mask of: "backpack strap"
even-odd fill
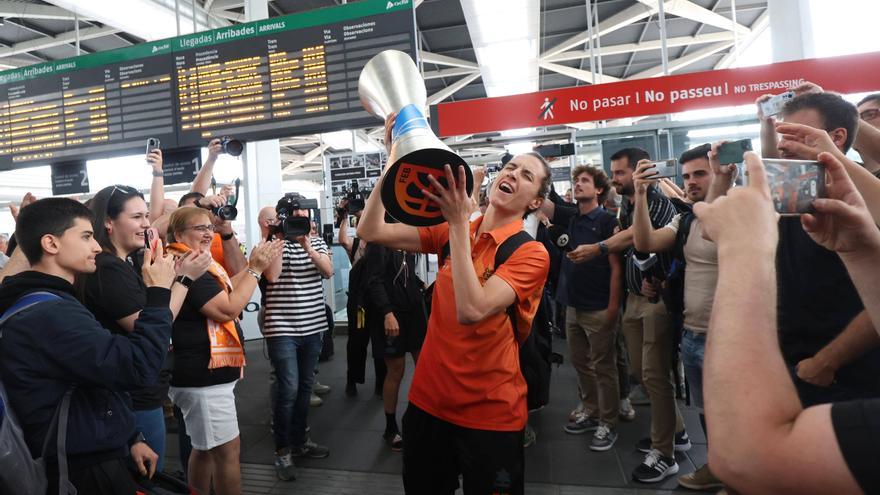
[[[45,291],[39,291],[35,292],[29,293],[21,297],[0,316],[0,326],[6,323],[8,319],[24,310],[42,302],[60,299],[58,295]]]
[[[676,234],[676,240],[674,252],[674,256],[681,264],[685,264],[684,253],[684,247],[687,241],[691,228],[693,222],[696,217],[693,212],[684,212],[680,214],[679,227]]]
[[[495,255],[493,273],[505,262],[509,259],[518,248],[524,244],[535,239],[527,232],[522,230],[507,238],[497,249]],[[516,302],[507,307],[506,311],[510,320],[515,341],[517,335],[516,312]]]

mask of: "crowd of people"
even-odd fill
[[[682,385],[708,439],[708,463],[677,478],[682,487],[736,493],[878,493],[880,484],[871,452],[880,427],[880,272],[874,260],[880,247],[880,93],[856,104],[806,82],[776,117],[759,114],[762,150],[744,154],[744,165],[720,162],[720,142],[696,146],[679,156],[683,188],[657,174],[647,151],[629,147],[612,154],[608,166],[574,166],[570,199],[553,191],[550,164],[537,152],[508,157],[487,188],[479,190],[485,170],[476,171],[475,188],[467,191],[464,170],[445,167],[445,184],[429,175],[430,188],[422,191],[441,211],[446,222],[423,229],[394,222],[375,193],[364,202],[342,201],[337,210],[338,242],[350,257],[346,394],[354,397],[365,380],[369,345],[386,419],[384,439],[391,450],[402,452],[404,490],[413,494],[452,494],[461,484],[465,494],[524,494],[525,448],[535,442],[528,411],[545,404],[542,334],[549,327],[561,328],[576,376],[575,407],[560,426],[570,435],[590,434],[585,447],[600,453],[611,450],[636,414],[633,403],[650,403],[650,428],[634,447],[646,455],[631,477],[639,483],[657,483],[679,473],[675,453],[692,448],[679,408]],[[279,226],[278,208],[269,205],[258,212],[261,239],[246,250],[221,208],[233,191],[207,194],[221,142],[215,139],[190,191],[177,202],[165,199],[161,150],[152,150],[146,158],[153,175],[149,198],[125,184],[104,188],[83,204],[72,199],[26,197],[13,212],[17,226],[0,259],[0,374],[8,416],[20,422],[30,458],[45,458],[50,493],[69,493],[68,481],[81,494],[134,494],[139,481],[165,468],[166,402],[172,403],[186,480],[201,493],[240,494],[240,440],[234,390],[247,365],[239,316],[258,288],[261,294],[260,325],[272,370],[270,392],[276,475],[282,480],[296,479],[296,458],[326,458],[331,451],[312,440],[307,418],[316,394],[330,389],[316,382],[319,357],[332,319],[324,305],[323,281],[335,271],[329,247],[316,231],[292,235]],[[778,216],[761,157],[818,161],[824,168],[826,197],[813,200],[809,214]],[[437,280],[428,288],[416,273],[421,254],[438,255]],[[416,364],[403,418],[396,418],[408,353]],[[55,458],[60,416],[66,424],[65,450]],[[862,164],[847,158],[850,147],[858,150]],[[292,216],[310,218],[309,209],[293,209]],[[395,116],[385,121],[388,144]]]

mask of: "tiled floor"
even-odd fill
[[[309,419],[312,439],[331,448],[331,455],[326,460],[301,460],[297,482],[281,482],[275,478],[272,466],[274,446],[269,427],[268,366],[261,340],[247,343],[248,361],[245,378],[236,388],[237,408],[242,437],[242,468],[245,491],[250,494],[279,494],[294,493],[325,494],[402,494],[400,454],[391,452],[381,439],[385,424],[381,400],[373,394],[371,360],[368,364],[367,383],[361,386],[357,397],[349,398],[344,395],[346,365],[345,358],[345,335],[335,339],[336,357],[320,366],[319,381],[333,388],[321,407],[311,408]],[[637,416],[635,422],[619,424],[620,439],[612,450],[600,454],[588,450],[589,435],[569,436],[562,429],[569,411],[576,403],[576,387],[574,371],[567,362],[559,368],[554,368],[550,405],[531,416],[531,422],[538,432],[537,444],[526,450],[527,493],[540,495],[585,494],[611,495],[683,492],[698,493],[679,488],[674,477],[653,486],[631,482],[630,473],[644,457],[634,449],[635,442],[649,433],[649,406],[636,406]],[[695,412],[683,406],[687,429],[694,446],[689,452],[677,455],[681,474],[690,472],[706,461],[705,439]],[[170,468],[177,464],[177,436],[169,433],[168,464]],[[403,413],[413,362],[407,361],[407,376],[400,395],[399,416]],[[553,342],[564,355],[564,339]]]

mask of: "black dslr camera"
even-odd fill
[[[365,206],[365,201],[371,191],[361,191],[356,180],[351,180],[351,189],[346,194],[344,198],[347,202],[347,209],[349,213],[354,214],[363,210]]]
[[[273,238],[276,234],[282,234],[285,240],[292,242],[296,242],[296,238],[308,234],[311,229],[311,219],[307,216],[299,216],[295,215],[296,210],[311,209],[318,209],[317,201],[313,199],[307,199],[298,193],[288,193],[278,201],[276,208],[276,213],[278,218],[278,222],[269,228],[269,239]]]
[[[231,156],[235,157],[240,156],[243,151],[244,147],[243,143],[239,140],[224,136],[220,141],[222,152]]]
[[[227,199],[227,203],[225,205],[213,208],[207,207],[213,214],[223,221],[234,221],[237,217],[238,212],[236,207],[240,192],[241,179],[236,179],[234,183],[235,187],[235,195]],[[216,182],[212,177],[212,186],[216,191]]]

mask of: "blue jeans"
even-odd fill
[[[322,346],[321,332],[302,337],[282,336],[267,338],[268,354],[276,375],[276,387],[271,391],[274,395],[273,426],[276,449],[301,446],[306,440],[305,431],[311,393],[314,382],[315,371]]]
[[[706,334],[702,333],[697,333],[684,329],[682,333],[681,350],[682,362],[685,374],[689,387],[692,404],[702,412],[704,406],[703,395],[703,365],[706,342]]]
[[[163,408],[159,408],[150,410],[138,410],[134,411],[137,431],[140,431],[145,437],[147,445],[158,455],[157,472],[161,472],[164,464],[164,460],[166,439],[166,432]]]

